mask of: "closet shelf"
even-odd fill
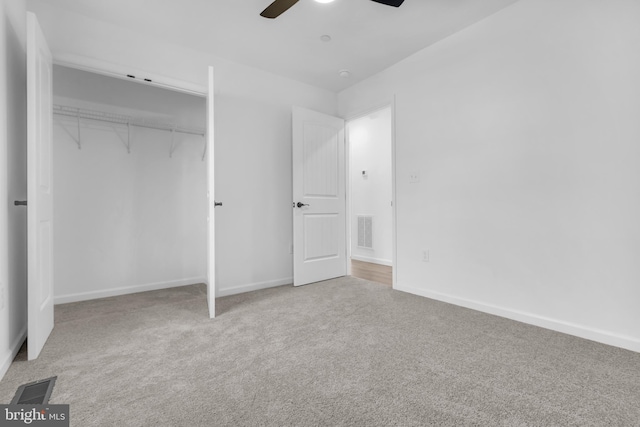
[[[195,135],[204,137],[204,148],[202,158],[203,162],[206,155],[207,144],[206,139],[206,131],[202,129],[185,127],[180,127],[172,123],[154,120],[136,118],[131,116],[120,114],[66,106],[55,104],[53,106],[53,114],[60,116],[70,117],[76,119],[77,131],[76,135],[69,131],[66,126],[62,125],[62,127],[77,144],[79,149],[82,149],[80,120],[94,120],[109,123],[112,125],[122,125],[127,127],[126,141],[113,126],[115,133],[121,140],[130,154],[131,150],[131,134],[130,130],[131,126],[153,129],[171,132],[171,143],[169,149],[169,157],[172,157],[177,148],[175,136],[176,133]]]
[[[61,116],[72,117],[78,119],[84,119],[100,121],[115,124],[161,130],[186,134],[205,136],[207,132],[202,129],[186,127],[179,127],[172,123],[146,119],[141,119],[126,115],[66,106],[55,104],[53,106],[53,114]]]

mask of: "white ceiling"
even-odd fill
[[[398,9],[366,0],[337,0],[329,4],[320,4],[313,0],[302,0],[274,21],[258,15],[272,0],[30,0],[30,7],[37,10],[38,3],[55,6],[56,10],[73,12],[156,38],[163,41],[180,45],[337,92],[386,68],[406,57],[502,9],[519,0],[408,0]],[[351,77],[346,79],[339,76],[338,72],[344,69],[351,71]],[[321,41],[320,36],[327,34],[333,38],[329,43]]]

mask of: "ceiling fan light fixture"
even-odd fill
[[[345,78],[345,79],[350,77],[351,76],[351,72],[350,71],[345,69],[346,70],[340,70],[339,73],[338,73],[341,78]]]

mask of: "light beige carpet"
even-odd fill
[[[392,290],[386,286],[348,277],[297,288],[287,286],[218,299],[218,319],[208,320],[204,287],[200,285],[57,306],[55,328],[39,360],[27,362],[21,353],[0,384],[0,402],[9,402],[20,384],[55,375],[59,376],[50,403],[70,403],[72,426],[465,426],[640,426],[640,354],[608,346]]]

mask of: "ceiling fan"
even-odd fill
[[[277,17],[286,11],[300,0],[274,0],[260,15],[264,17],[272,19]],[[399,7],[405,0],[372,0],[372,1],[386,5],[395,7]]]

